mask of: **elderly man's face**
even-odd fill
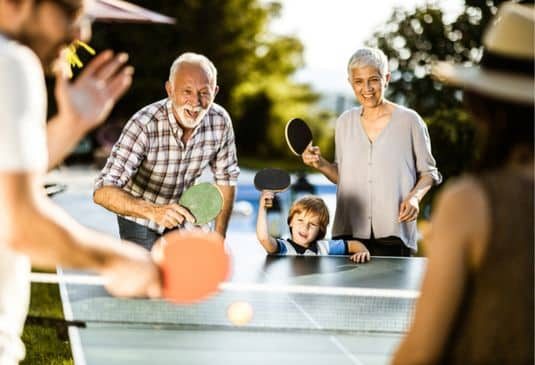
[[[62,49],[76,39],[83,40],[87,40],[90,36],[90,23],[84,21],[82,17],[82,6],[83,2],[80,0],[80,5],[79,9],[70,9],[69,11],[55,1],[51,0],[49,1],[43,1],[35,5],[32,13],[22,30],[21,29],[20,40],[33,49],[42,62],[45,71],[50,71],[54,62],[58,57]]]
[[[210,73],[200,65],[196,64],[184,63],[179,66],[176,72],[172,83],[168,82],[166,84],[167,93],[173,104],[173,109],[175,117],[182,126],[186,128],[193,128],[198,125],[206,114],[214,99],[218,89],[213,81]]]
[[[381,76],[378,69],[372,66],[365,66],[363,67],[357,67],[350,70],[349,80],[355,95],[360,104],[364,107],[370,107],[372,108],[379,105],[384,99],[384,94],[387,83],[390,78],[390,73],[385,76]]]

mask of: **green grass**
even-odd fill
[[[69,342],[60,340],[58,337],[56,329],[52,327],[44,327],[39,325],[27,324],[24,328],[22,339],[26,347],[26,359],[20,364],[25,365],[73,365]],[[43,316],[55,318],[63,318],[59,289],[57,285],[32,283],[31,290],[31,300],[29,314],[35,316]]]

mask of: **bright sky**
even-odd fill
[[[283,34],[290,34],[298,37],[305,44],[305,68],[296,75],[297,80],[311,83],[318,92],[351,94],[349,86],[346,81],[345,65],[347,61],[353,52],[372,36],[375,30],[386,23],[395,7],[402,7],[406,9],[411,9],[430,1],[422,0],[373,0],[369,1],[347,0],[278,0],[283,6],[281,17],[272,23],[270,28],[274,33]],[[443,8],[448,16],[453,17],[457,15],[464,4],[464,0],[437,0],[438,5]]]

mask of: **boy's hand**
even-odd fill
[[[351,260],[356,263],[364,263],[370,261],[370,254],[368,250],[366,249],[363,251],[361,251],[357,252],[351,256],[350,255],[350,260]]]
[[[263,190],[261,194],[260,201],[260,207],[261,209],[268,208],[272,207],[275,194],[273,191],[267,190]]]

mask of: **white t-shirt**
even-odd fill
[[[48,156],[46,145],[46,89],[41,65],[37,57],[30,49],[0,35],[0,174],[29,171],[42,173],[46,172]],[[29,274],[31,267],[29,259],[6,248],[5,242],[0,242],[0,364],[17,364],[24,356],[24,347],[20,339],[29,304],[30,290]],[[0,227],[5,228],[7,223],[3,221],[0,213]]]

